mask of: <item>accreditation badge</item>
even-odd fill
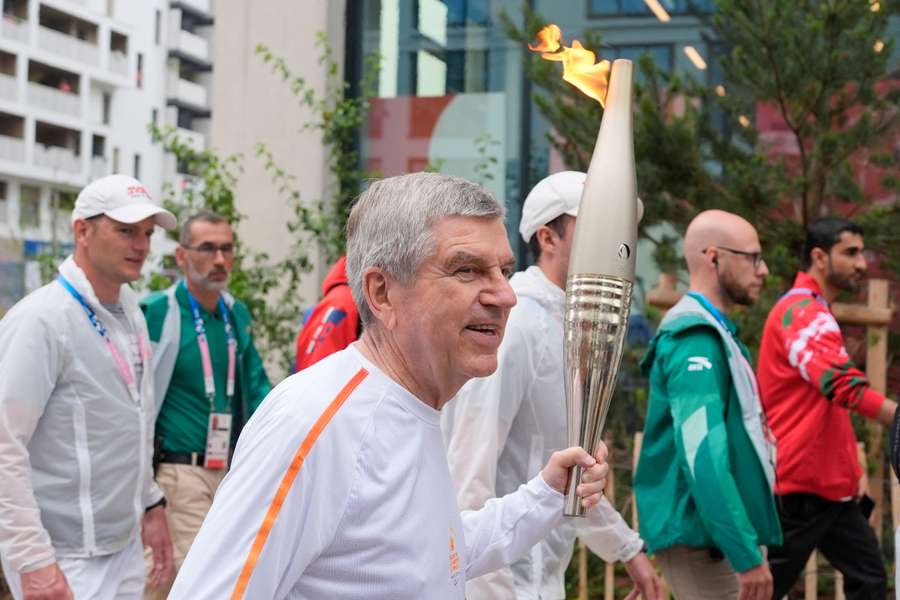
[[[231,435],[231,423],[232,415],[225,413],[218,413],[214,412],[209,414],[209,422],[207,436],[207,440],[204,463],[204,467],[210,469],[227,469]]]

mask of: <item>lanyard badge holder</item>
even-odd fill
[[[231,437],[232,417],[229,411],[234,396],[235,380],[236,352],[237,343],[228,318],[227,309],[223,300],[219,298],[219,309],[225,324],[228,353],[228,365],[226,383],[226,408],[220,412],[215,408],[215,382],[208,341],[203,320],[196,301],[190,292],[186,290],[191,307],[201,360],[204,382],[204,388],[210,407],[204,462],[204,467],[210,469],[227,469]]]
[[[132,369],[108,334],[104,325],[93,309],[75,288],[61,273],[57,278],[58,283],[80,304],[92,326],[104,342],[117,367],[121,377],[127,388],[132,399],[136,404],[140,404],[140,393]],[[141,361],[145,360],[149,354],[143,339],[138,335],[139,348]]]

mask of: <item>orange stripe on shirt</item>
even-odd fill
[[[306,458],[319,436],[349,396],[369,373],[362,367],[341,390],[316,421],[296,452],[289,466],[278,487],[276,494],[267,511],[262,524],[255,538],[231,596],[231,600],[238,600],[242,599],[259,558],[276,519],[295,479]]]

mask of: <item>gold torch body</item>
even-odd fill
[[[580,445],[592,453],[601,440],[616,382],[625,342],[634,276],[638,214],[633,139],[632,89],[633,67],[631,61],[619,59],[613,62],[603,118],[586,179],[577,219],[566,289],[564,357],[565,387],[569,446]],[[570,474],[563,513],[568,516],[584,516],[584,510],[575,492],[581,477],[581,468],[575,467]]]

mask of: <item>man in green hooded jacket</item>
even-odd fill
[[[773,580],[765,556],[765,545],[781,544],[782,536],[772,491],[774,478],[774,453],[747,348],[738,338],[737,327],[725,314],[736,306],[755,303],[767,272],[756,230],[742,217],[721,211],[705,211],[690,222],[683,245],[690,275],[690,291],[667,313],[641,367],[650,375],[650,393],[641,456],[634,483],[642,535],[657,558],[664,576],[679,600],[706,599],[770,600]]]

